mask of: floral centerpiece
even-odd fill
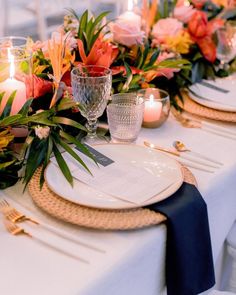
[[[24,165],[22,176],[26,186],[38,167],[42,165],[41,184],[44,180],[43,173],[52,155],[54,155],[60,168],[69,182],[72,183],[72,177],[68,167],[61,153],[61,149],[65,150],[87,169],[83,162],[71,147],[71,143],[75,145],[86,154],[93,158],[86,147],[76,137],[79,131],[86,131],[79,112],[79,106],[73,101],[70,74],[72,68],[81,65],[98,65],[111,68],[113,73],[112,88],[113,93],[135,91],[141,88],[156,87],[165,89],[169,92],[172,104],[175,105],[175,95],[181,96],[181,89],[203,78],[212,78],[217,75],[225,75],[234,70],[236,64],[232,60],[227,71],[220,69],[216,53],[215,32],[219,27],[224,26],[228,19],[234,19],[235,15],[234,3],[224,3],[219,0],[208,2],[202,0],[186,1],[180,0],[174,5],[164,1],[160,7],[155,0],[150,3],[144,0],[142,8],[136,14],[132,11],[123,14],[110,23],[105,20],[109,12],[104,12],[95,17],[86,11],[79,17],[72,9],[65,18],[64,22],[47,42],[28,42],[28,46],[33,55],[33,69],[31,78],[32,84],[25,82],[31,95],[18,113],[11,115],[11,108],[15,93],[10,96],[7,103],[0,116],[0,188],[4,188],[13,184],[19,179],[18,172]],[[16,140],[14,133],[14,127],[23,127],[28,128],[28,133],[18,154],[12,151]],[[3,92],[0,97],[0,103]]]

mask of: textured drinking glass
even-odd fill
[[[110,97],[112,78],[110,69],[105,67],[97,66],[79,66],[81,67],[74,68],[71,73],[72,85],[74,100],[79,102],[80,112],[87,120],[86,126],[88,130],[88,133],[84,140],[86,142],[92,144],[102,140],[97,137],[96,131],[97,127],[97,120],[103,113],[106,107],[108,101]]]
[[[119,93],[121,94],[116,94],[112,96],[112,101],[107,107],[108,124],[111,136],[113,142],[134,142],[137,138],[141,128],[143,118],[144,106],[143,99],[138,99],[136,93]]]
[[[227,69],[228,65],[228,64],[231,60],[235,58],[236,54],[236,27],[234,23],[228,22],[224,27],[220,28],[216,31],[217,41],[217,52],[216,56],[220,61],[221,68],[226,69]]]

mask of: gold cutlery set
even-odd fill
[[[192,151],[185,146],[183,142],[179,141],[175,141],[173,142],[173,146],[175,149],[168,148],[157,145],[147,141],[144,141],[144,145],[152,149],[154,149],[171,155],[175,157],[178,161],[187,166],[191,168],[193,168],[206,172],[210,173],[214,173],[216,171],[213,169],[218,169],[222,167],[223,165],[224,164],[220,162],[205,156],[199,153]]]
[[[194,118],[190,118],[182,113],[173,108],[172,107],[171,112],[175,118],[183,127],[192,128],[199,128],[205,131],[212,133],[216,135],[234,140],[236,140],[236,131],[234,131],[226,127],[220,126],[218,124],[209,122],[207,121]]]
[[[59,237],[71,242],[87,248],[94,251],[101,253],[106,253],[106,251],[88,243],[80,240],[74,236],[68,234],[46,224],[37,221],[23,214],[19,211],[10,205],[8,201],[3,198],[0,202],[0,211],[2,214],[4,219],[3,220],[5,227],[10,234],[15,235],[24,235],[30,238],[36,242],[51,249],[56,251],[69,257],[77,260],[86,264],[90,263],[88,260],[75,254],[70,253],[61,247],[53,244],[39,237],[32,234],[25,230],[25,228],[18,225],[20,223],[29,222],[35,226],[40,226],[45,230]]]

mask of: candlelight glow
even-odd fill
[[[149,101],[150,99],[150,104],[153,104],[154,102],[154,95],[152,94],[151,93],[150,97]]]
[[[10,65],[10,69],[9,71],[10,75],[10,79],[14,79],[13,78],[15,74],[14,59],[14,57],[11,53],[9,48],[8,50],[8,57]]]

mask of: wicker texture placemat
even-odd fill
[[[165,216],[150,210],[141,208],[136,209],[108,210],[96,209],[82,206],[66,200],[60,197],[52,191],[49,188],[45,182],[41,190],[39,186],[40,174],[40,169],[38,169],[31,180],[28,187],[31,196],[36,205],[51,215],[64,221],[81,226],[86,227],[104,230],[124,230],[141,228],[161,223],[166,220]],[[183,173],[185,182],[187,182],[196,185],[196,181],[192,173],[187,168],[183,167]]]
[[[219,121],[229,122],[236,123],[236,112],[232,112],[222,111],[207,107],[200,104],[199,104],[191,99],[191,95],[187,94],[189,93],[185,91],[183,93],[182,91],[183,102],[179,99],[177,97],[177,102],[180,107],[187,112],[204,118],[211,119]]]

